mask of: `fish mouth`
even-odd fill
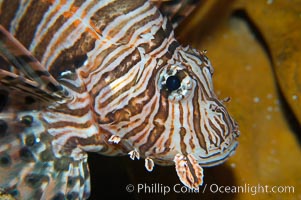
[[[234,155],[236,149],[238,145],[238,141],[234,141],[226,148],[222,151],[220,151],[216,153],[206,157],[202,157],[197,154],[192,153],[197,159],[198,164],[203,167],[209,167],[218,165],[225,162],[227,159],[233,155]],[[170,166],[174,165],[174,161],[169,159],[157,157],[154,157],[153,159],[155,163],[155,164],[163,166]]]
[[[220,151],[214,154],[212,154],[208,157],[205,157],[197,156],[198,163],[202,166],[207,167],[215,166],[225,162],[227,159],[233,155],[234,155],[236,149],[238,145],[238,141],[235,141],[231,143],[231,145],[226,148],[222,151]]]

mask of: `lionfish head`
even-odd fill
[[[122,103],[115,104],[119,107],[103,117],[103,122],[108,124],[107,130],[111,130],[113,134],[109,141],[116,143],[122,141],[126,143],[132,159],[141,157],[145,158],[145,166],[147,170],[152,171],[154,163],[162,165],[175,165],[177,173],[181,181],[187,186],[191,188],[198,188],[202,183],[203,171],[202,166],[210,166],[218,164],[226,160],[234,151],[237,145],[236,139],[239,135],[238,126],[231,117],[222,102],[218,99],[213,90],[212,77],[213,69],[204,52],[200,52],[189,47],[183,47],[179,46],[169,58],[157,63],[157,67],[145,69],[144,73],[141,77],[140,81],[129,89],[126,94],[119,95]]]
[[[166,137],[167,141],[161,144],[160,148],[165,149],[166,153],[162,152],[158,157],[159,160],[166,161],[174,161],[175,154],[192,155],[199,164],[209,166],[215,165],[223,161],[234,151],[237,144],[236,138],[239,134],[238,127],[236,123],[229,114],[223,103],[224,101],[218,99],[214,92],[212,80],[213,69],[209,59],[205,56],[205,52],[201,52],[189,47],[179,47],[176,51],[173,57],[166,66],[161,69],[157,77],[157,89],[160,94],[161,101],[164,105],[157,115],[165,116],[155,121],[163,127],[164,131],[162,134]]]
[[[160,106],[157,111],[154,123],[155,127],[160,127],[160,132],[149,132],[149,138],[158,137],[155,144],[156,147],[149,151],[147,156],[152,158],[157,163],[162,164],[175,163],[177,172],[182,182],[186,185],[192,188],[197,188],[202,182],[203,175],[201,166],[210,166],[218,164],[226,160],[235,150],[237,146],[236,138],[238,137],[239,133],[237,124],[230,116],[222,101],[218,99],[214,92],[212,80],[213,70],[210,62],[204,52],[200,52],[190,47],[178,47],[166,66],[162,67],[157,75],[157,91],[159,95]]]

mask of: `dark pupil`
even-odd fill
[[[178,89],[181,85],[181,83],[180,79],[176,76],[171,76],[167,78],[166,82],[166,86],[169,91],[173,91]]]

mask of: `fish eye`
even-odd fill
[[[163,95],[167,98],[172,101],[179,101],[187,97],[191,92],[191,90],[193,86],[193,81],[188,73],[183,67],[179,66],[175,65],[177,66],[172,66],[168,69],[166,68],[161,71],[159,77],[158,85],[162,95]]]
[[[169,76],[166,81],[166,88],[169,89],[167,90],[171,92],[180,88],[181,85],[181,81],[178,76]]]

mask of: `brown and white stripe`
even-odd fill
[[[10,1],[5,0],[0,2],[0,23],[15,36],[65,88],[69,92],[69,96],[41,111],[41,118],[48,126],[48,133],[54,137],[55,153],[59,156],[61,151],[75,145],[86,151],[92,151],[107,155],[126,154],[133,151],[145,159],[148,164],[153,162],[164,165],[175,164],[181,180],[187,185],[195,188],[201,183],[202,169],[193,163],[197,163],[203,166],[214,165],[224,161],[235,149],[237,145],[236,138],[239,134],[237,126],[220,100],[219,101],[213,91],[212,78],[213,69],[205,54],[189,47],[183,47],[176,41],[171,24],[149,0],[69,0],[45,0],[41,1],[29,0]],[[168,87],[168,77],[176,77],[180,82],[180,86],[173,90]],[[71,153],[75,158],[79,151],[75,147]],[[192,181],[187,179],[189,173],[198,179]],[[194,167],[181,168],[183,162]],[[183,176],[180,170],[189,170]]]

